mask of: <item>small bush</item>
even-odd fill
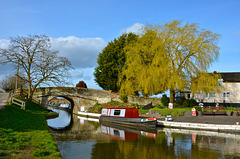
[[[128,100],[128,96],[125,94],[121,94],[123,95],[120,95],[119,99],[123,102],[126,103]]]
[[[94,112],[94,108],[92,107],[91,106],[88,110],[88,112]]]
[[[155,105],[156,108],[163,109],[167,109],[167,106],[166,106],[161,103],[159,103]]]
[[[181,105],[177,103],[173,103],[173,108],[182,108],[182,105]]]
[[[183,105],[183,103],[186,99],[187,98],[183,97],[179,99],[176,103],[180,105]]]
[[[6,156],[6,153],[2,150],[0,150],[0,157]]]
[[[161,99],[161,103],[165,106],[168,106],[169,100],[169,99],[166,94],[164,94]]]
[[[197,105],[197,101],[194,99],[190,99],[189,102],[189,106],[192,107]]]
[[[102,106],[98,107],[98,112],[101,112],[102,111],[102,107],[100,107]]]
[[[140,109],[140,107],[137,103],[131,106],[132,108],[136,108]]]
[[[190,105],[190,101],[191,100],[187,99],[183,102],[183,107],[189,107]]]
[[[200,106],[194,106],[193,108],[197,109],[195,110],[198,111],[202,111],[202,107]]]
[[[224,109],[228,112],[233,112],[234,110],[234,108],[232,107],[227,107]]]

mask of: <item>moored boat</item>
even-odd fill
[[[135,128],[142,127],[156,127],[157,122],[157,118],[139,118],[139,112],[137,108],[128,108],[120,107],[110,108],[104,107],[106,108],[102,108],[102,113],[100,117],[100,122],[111,123],[117,124],[124,125],[132,127],[137,127]]]

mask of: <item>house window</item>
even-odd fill
[[[223,92],[223,98],[230,98],[230,92]]]
[[[206,98],[215,98],[216,97],[216,93],[214,92],[210,93],[206,93],[205,97],[206,95]]]

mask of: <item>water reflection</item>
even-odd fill
[[[71,122],[71,113],[70,113],[67,111],[58,109],[54,109],[50,107],[47,109],[51,109],[53,111],[58,113],[59,115],[59,117],[57,118],[52,119],[48,119],[47,122],[48,126],[50,126],[52,128],[57,129],[61,129],[67,127]]]
[[[101,130],[102,134],[109,136],[116,139],[126,141],[137,140],[139,135],[141,135],[156,138],[156,135],[157,134],[148,132],[136,130],[125,127],[121,127],[113,125],[109,125],[101,123]]]
[[[72,120],[72,124],[69,129],[58,131],[52,131],[58,145],[58,147],[64,159],[71,158],[71,159],[78,158],[102,158],[106,159],[121,158],[153,158],[151,159],[160,158],[240,158],[240,134],[222,133],[205,131],[201,131],[181,129],[170,129],[166,128],[146,131],[147,130],[136,130],[114,125],[100,124],[97,119],[92,119],[73,115]]]

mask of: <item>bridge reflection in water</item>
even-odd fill
[[[240,134],[220,133],[216,132],[175,129],[166,129],[168,128],[145,131],[131,129],[113,125],[101,125],[98,121],[98,119],[92,119],[73,115],[71,118],[70,116],[71,122],[68,115],[65,124],[62,120],[60,120],[62,124],[66,126],[65,128],[58,125],[57,126],[60,130],[52,129],[52,133],[57,143],[63,158],[75,159],[76,158],[102,158],[106,159],[121,158],[129,158],[133,159],[146,158],[221,158],[240,158]],[[52,123],[51,127],[54,127],[54,123]]]

